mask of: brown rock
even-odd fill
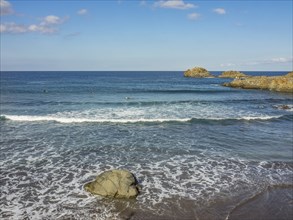
[[[293,71],[291,72],[290,72],[284,76],[288,77],[293,77]]]
[[[205,69],[201,67],[194,67],[194,68],[186,70],[184,73],[184,76],[187,77],[204,78],[206,78],[215,77],[211,74]]]
[[[247,75],[238,71],[226,71],[224,72],[220,75],[218,76],[221,78],[237,78],[246,77]]]
[[[289,73],[289,74],[282,76],[251,76],[243,78],[238,79],[234,79],[232,82],[223,84],[224,86],[240,88],[247,89],[264,89],[276,91],[281,92],[288,92],[293,93],[293,74]]]
[[[109,171],[103,172],[103,173],[97,176],[95,181],[87,183],[84,187],[86,191],[90,192],[90,193],[107,197],[116,198],[133,198],[137,196],[139,192],[138,188],[137,181],[133,174],[126,170],[111,170]]]

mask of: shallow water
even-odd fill
[[[1,102],[0,179],[1,189],[0,196],[1,218],[8,219],[83,219],[89,217],[95,219],[218,219],[265,219],[265,215],[257,215],[257,210],[267,214],[266,209],[283,209],[274,217],[284,219],[291,215],[293,170],[292,148],[293,126],[292,108],[282,109],[277,107],[283,105],[293,105],[293,96],[289,94],[266,91],[233,89],[220,86],[226,79],[187,79],[179,72],[58,72],[7,73],[1,72]],[[128,169],[136,175],[143,188],[136,200],[118,201],[94,197],[83,190],[83,185],[101,172],[113,168]],[[253,199],[258,195],[264,196],[271,187],[277,191],[268,191],[272,199]],[[279,200],[285,196],[289,202],[279,205]],[[284,190],[277,188],[286,186]]]

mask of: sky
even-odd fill
[[[0,0],[1,23],[0,28],[0,57],[1,71],[150,71],[182,71],[196,66],[200,66],[212,71],[234,70],[251,71],[292,71],[293,67],[292,36],[292,20],[293,0],[281,0],[269,1],[261,0],[247,1],[241,0],[219,1],[163,0],[103,0],[8,0]]]

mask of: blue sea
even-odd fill
[[[293,94],[261,90],[247,90],[223,87],[222,83],[232,80],[220,78],[184,78],[182,72],[79,72],[1,72],[0,127],[1,131],[0,148],[0,219],[205,219],[291,219],[293,211]],[[126,169],[134,173],[142,187],[140,195],[136,199],[126,200],[113,200],[91,195],[82,187],[102,172],[113,168],[118,169]],[[246,72],[251,75],[281,75],[287,72]],[[213,72],[216,76],[221,72]]]

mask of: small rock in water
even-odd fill
[[[97,176],[95,181],[87,183],[84,187],[86,191],[90,192],[90,193],[107,197],[116,198],[133,198],[137,196],[139,192],[138,182],[133,174],[126,170],[122,170],[114,169],[115,170],[106,171]]]
[[[276,105],[275,108],[282,110],[290,110],[293,108],[291,106],[287,105]]]
[[[205,69],[201,67],[194,67],[194,68],[186,70],[184,73],[184,77],[188,77],[201,78],[210,78],[215,77],[211,74]]]
[[[280,107],[279,105],[279,109],[281,109],[286,110],[291,108],[287,105],[281,105]]]
[[[243,79],[241,78],[248,76],[243,73],[238,71],[224,71],[220,76],[219,74],[219,78],[230,78]]]

